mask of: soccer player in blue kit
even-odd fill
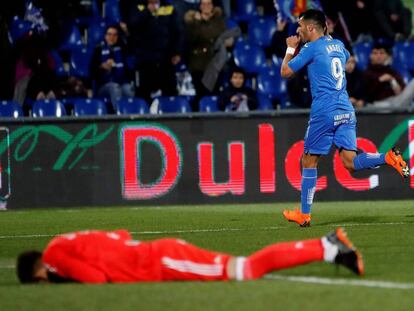
[[[398,149],[394,148],[383,154],[361,153],[357,154],[356,137],[356,122],[355,113],[346,90],[345,65],[350,55],[341,41],[334,39],[327,34],[326,18],[323,11],[311,9],[301,15],[297,32],[298,36],[291,36],[286,39],[287,49],[281,68],[281,75],[285,78],[291,77],[302,68],[307,66],[308,74],[311,88],[312,102],[309,124],[305,135],[304,152],[302,159],[301,209],[286,210],[282,213],[286,219],[296,223],[303,227],[310,227],[311,215],[311,207],[316,187],[317,177],[317,167],[320,157],[329,153],[332,143],[338,148],[344,167],[351,172],[372,168],[387,164],[396,169],[406,179],[410,174],[408,166],[403,160]],[[300,43],[304,44],[297,55],[294,54]]]

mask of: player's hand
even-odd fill
[[[300,40],[301,39],[297,36],[291,36],[286,39],[286,43],[287,47],[295,48],[295,49],[299,46]]]
[[[387,73],[385,74],[384,74],[379,77],[379,81],[382,82],[389,82],[393,80],[394,78],[393,76]]]

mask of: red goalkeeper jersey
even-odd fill
[[[84,283],[130,282],[172,280],[228,280],[226,265],[230,256],[226,254],[213,252],[198,248],[184,241],[175,239],[164,239],[147,242],[132,240],[131,235],[125,230],[108,232],[102,231],[84,231],[65,234],[54,238],[48,245],[43,254],[43,261],[51,272],[55,273],[61,277]]]

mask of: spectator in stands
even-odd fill
[[[402,0],[373,0],[373,5],[372,10],[375,21],[373,27],[374,33],[374,37],[379,38],[398,39],[408,38],[410,36],[412,27],[412,22],[411,18],[412,14],[410,10],[404,6]]]
[[[210,91],[203,85],[202,80],[203,75],[208,65],[214,56],[214,45],[219,36],[226,31],[226,26],[225,21],[222,15],[222,10],[218,7],[214,7],[212,0],[201,0],[199,11],[192,10],[188,11],[185,16],[187,38],[189,46],[188,65],[192,75],[197,94],[199,97],[210,94]],[[226,45],[232,45],[231,40]]]
[[[362,72],[356,66],[356,60],[354,56],[351,56],[347,61],[345,70],[347,83],[347,91],[351,102],[355,108],[362,108],[365,104],[363,91],[362,80]]]
[[[219,109],[225,111],[244,111],[255,110],[258,105],[257,98],[255,93],[252,89],[245,86],[246,79],[246,75],[242,68],[235,68],[232,72],[230,80],[230,85],[222,91],[219,102]]]
[[[104,40],[102,44],[95,48],[91,63],[91,71],[93,80],[97,83],[97,95],[100,97],[110,97],[110,99],[115,112],[119,101],[123,97],[134,97],[134,92],[127,66],[125,51],[124,47],[119,44],[119,29],[115,26],[109,26],[106,30]]]
[[[344,34],[347,34],[343,37],[348,37],[348,33],[351,40],[356,41],[360,35],[368,35],[371,33],[372,29],[371,29],[373,22],[371,7],[371,3],[373,0],[320,0],[325,13],[333,20],[338,20]]]
[[[393,69],[390,65],[392,60],[391,57],[391,51],[388,46],[377,44],[373,48],[370,55],[370,64],[363,74],[363,82],[366,102],[371,103],[382,100],[386,98],[400,94],[405,86],[403,79],[398,72]]]
[[[153,97],[161,95],[168,96],[173,96],[177,94],[176,86],[175,67],[181,60],[182,40],[174,7],[170,5],[161,5],[160,0],[147,0],[145,5],[133,3],[130,9],[130,15],[128,28],[130,32],[130,38],[133,50],[137,59],[137,68],[139,75],[138,95],[145,98],[149,103]]]
[[[44,38],[30,32],[26,37],[21,40],[17,45],[18,56],[15,69],[15,81],[14,100],[23,106],[27,98],[28,99],[32,100],[41,99],[54,99],[55,97],[54,91],[56,87],[55,64],[54,60],[47,48]]]

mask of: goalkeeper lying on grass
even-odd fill
[[[338,228],[333,232],[321,238],[308,240],[278,243],[266,247],[247,257],[236,257],[223,253],[214,252],[199,248],[182,240],[169,238],[151,241],[141,241],[133,240],[129,232],[125,230],[111,231],[84,231],[69,233],[57,236],[49,243],[43,253],[36,251],[23,252],[17,259],[17,273],[19,280],[23,283],[49,282],[115,283],[150,281],[198,281],[251,280],[260,278],[267,273],[317,261],[324,261],[345,266],[358,275],[363,275],[364,269],[362,258],[359,252],[355,249],[342,228]]]

